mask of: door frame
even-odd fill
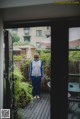
[[[80,26],[80,17],[68,17],[64,18],[59,18],[49,19],[37,20],[21,21],[10,21],[4,22],[4,28],[11,28],[32,27],[47,26],[51,26],[51,73],[51,93],[50,91],[51,97],[51,119],[53,118],[56,119],[67,119],[68,117],[68,110],[67,112],[68,106],[68,100],[67,96],[68,86],[68,34],[69,36],[68,29],[71,27],[75,27]]]
[[[12,39],[13,41],[11,34],[7,31],[9,30],[4,30],[4,75],[3,82],[4,86],[3,84],[4,91],[3,98],[3,109],[11,109],[10,112],[11,112],[10,115],[11,119],[14,115],[13,116],[14,103],[14,83],[13,70],[14,70],[13,63],[13,43]]]

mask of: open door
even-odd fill
[[[14,104],[14,85],[13,70],[13,45],[12,38],[11,34],[7,31],[4,31],[4,102],[3,106],[4,104],[4,109],[10,109],[10,117],[13,118],[13,114]]]

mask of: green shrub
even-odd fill
[[[31,96],[32,90],[32,88],[30,84],[28,83],[16,81],[15,84],[15,98],[16,106],[21,107],[27,106],[26,105],[27,103],[32,100],[32,94]]]
[[[40,55],[41,52],[46,53],[51,53],[50,49],[45,49],[47,50],[36,50],[36,53],[37,51]]]
[[[24,78],[19,68],[15,66],[14,67],[14,79],[16,79],[18,81],[22,81],[23,77]]]
[[[50,53],[44,53],[42,50],[40,53],[40,58],[43,62],[44,64],[49,57],[50,57]]]
[[[30,61],[32,60],[29,59],[25,61],[22,65],[21,70],[23,74],[24,78],[25,77],[24,81],[26,81],[30,82],[29,77],[29,69]]]
[[[14,61],[19,61],[23,60],[24,57],[21,55],[14,56],[16,55],[14,55],[13,59],[14,57]]]
[[[22,66],[22,67],[24,70],[27,66],[28,68],[31,61],[31,59],[27,59]]]
[[[22,46],[29,45],[35,47],[34,45],[29,42],[25,42],[17,41],[19,42],[14,42],[13,45],[16,46]]]
[[[69,61],[73,61],[72,62],[76,61],[80,61],[80,52],[78,51],[70,51],[69,54]]]
[[[22,75],[22,74],[19,68],[15,67],[14,68],[14,77],[15,79],[14,86],[15,100],[15,106],[18,107],[22,107],[26,106],[26,105],[32,98],[32,87],[27,81],[26,83],[22,81],[24,78]]]
[[[12,38],[14,44],[15,41],[16,43],[20,41],[20,37],[15,33],[13,33],[12,36],[13,40]]]
[[[46,80],[50,80],[51,78],[51,53],[44,53],[42,50],[40,53],[40,58],[43,62],[43,64],[44,76]]]
[[[17,113],[18,115],[17,119],[22,119],[22,117],[23,109],[21,108],[19,108]]]

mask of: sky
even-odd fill
[[[80,39],[80,27],[76,27],[74,28],[69,28],[69,41]]]

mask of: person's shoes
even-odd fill
[[[32,98],[36,99],[36,96],[35,96]]]
[[[37,96],[37,99],[40,99],[40,96]]]

